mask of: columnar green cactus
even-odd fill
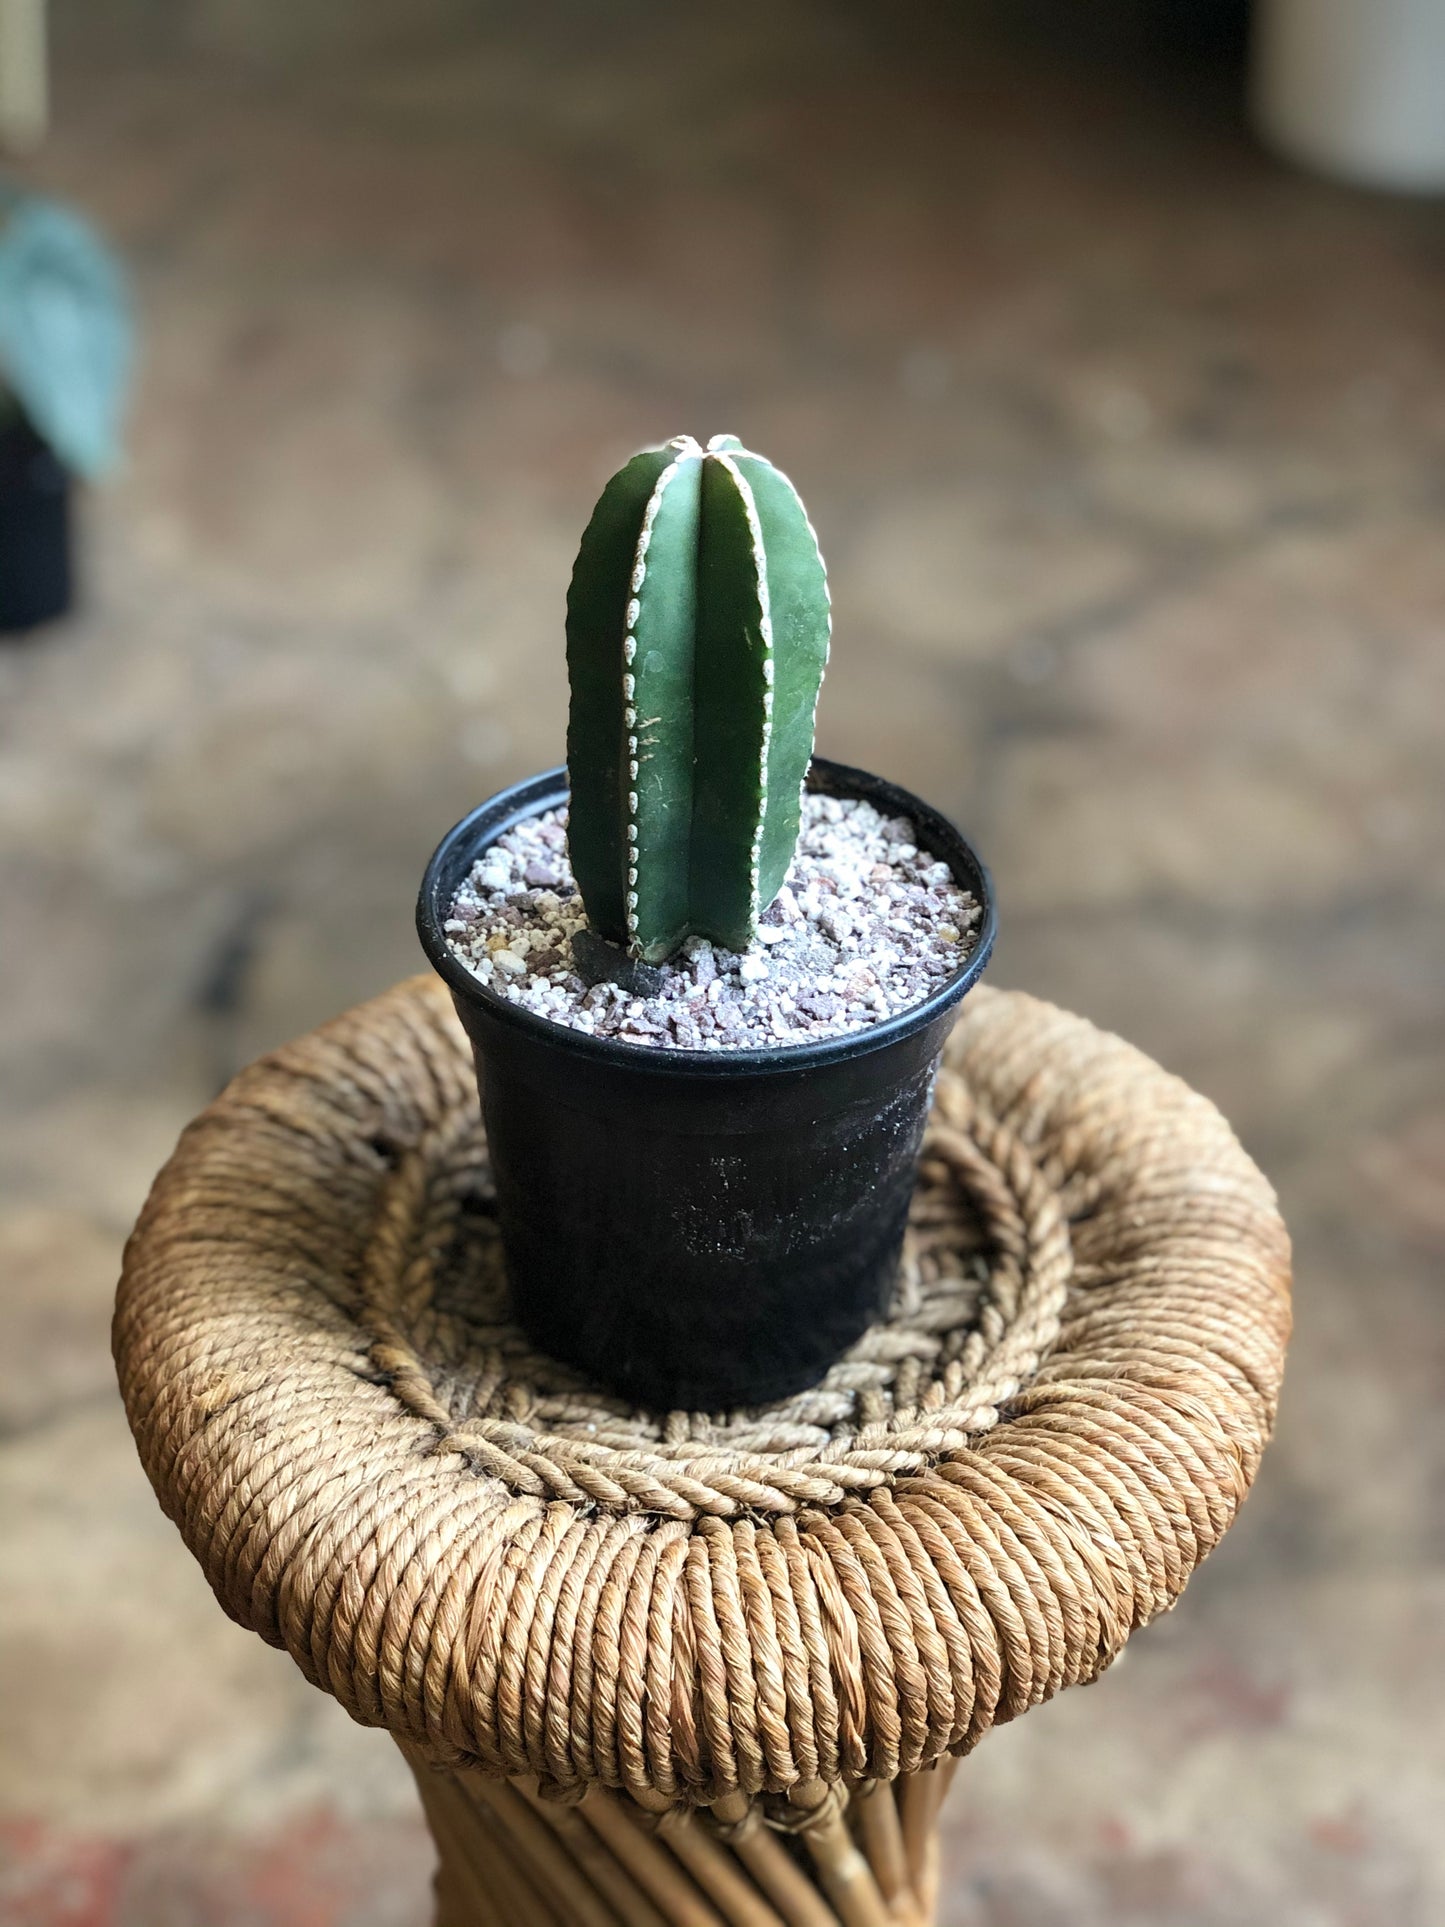
[[[608,482],[582,540],[568,596],[570,859],[593,930],[650,963],[667,959],[691,933],[742,951],[786,878],[799,832],[801,792],[811,756],[817,695],[828,653],[830,614],[825,569],[802,503],[786,477],[729,435],[702,446],[688,436],[636,455]]]

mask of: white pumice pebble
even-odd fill
[[[565,852],[566,809],[546,813],[512,829],[482,856],[448,908],[444,931],[458,958],[492,991],[563,1026],[649,1048],[705,1050],[781,1048],[862,1030],[919,1002],[961,967],[975,939],[981,910],[944,864],[916,848],[912,821],[885,817],[865,801],[805,795],[798,846],[787,882],[763,915],[755,943],[740,956],[695,935],[663,969],[663,989],[643,998],[607,981],[589,988],[572,968],[571,941],[587,920]]]

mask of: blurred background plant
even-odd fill
[[[0,178],[0,630],[24,630],[64,613],[71,595],[69,477],[96,478],[119,460],[120,426],[132,355],[132,327],[124,276],[118,262],[83,218],[59,203]]]
[[[63,205],[0,178],[0,405],[28,421],[69,471],[91,479],[111,469],[119,459],[121,419],[132,354],[132,326],[124,276],[118,261],[83,218]]]

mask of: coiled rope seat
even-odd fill
[[[471,1062],[441,986],[419,977],[256,1063],[189,1127],[154,1188],[128,1248],[114,1327],[120,1382],[145,1471],[228,1614],[280,1648],[357,1720],[390,1729],[412,1763],[440,1853],[440,1926],[882,1927],[934,1918],[936,1813],[949,1770],[991,1727],[1104,1670],[1136,1627],[1168,1607],[1230,1524],[1253,1478],[1274,1417],[1288,1326],[1289,1246],[1271,1191],[1213,1106],[1123,1042],[1026,995],[979,989],[967,999],[945,1056],[895,1306],[816,1389],[759,1412],[638,1414],[531,1349],[509,1318]]]

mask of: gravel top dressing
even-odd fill
[[[799,842],[786,885],[761,920],[758,941],[740,956],[691,937],[675,959],[660,966],[634,966],[633,988],[598,980],[588,963],[600,945],[589,933],[566,853],[566,808],[554,809],[515,827],[489,847],[455,895],[444,929],[454,952],[479,980],[522,1007],[576,1030],[637,1045],[708,1050],[773,1048],[861,1030],[919,1002],[963,965],[975,943],[981,908],[945,865],[917,847],[911,820],[885,817],[866,801],[805,793]]]

